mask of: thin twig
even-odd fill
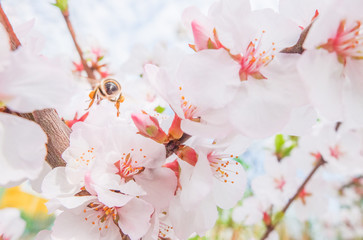
[[[17,49],[21,44],[19,40],[14,32],[14,31],[7,17],[7,16],[3,10],[1,3],[0,4],[0,23],[3,25],[9,36],[9,40],[11,45],[11,48],[13,51]]]
[[[310,23],[309,26],[304,29],[300,35],[300,36],[297,42],[294,46],[286,48],[280,51],[282,53],[292,53],[301,54],[303,53],[305,49],[303,48],[303,44],[311,27],[314,22],[314,21]]]
[[[307,177],[304,181],[300,186],[296,192],[293,197],[291,197],[281,212],[282,212],[284,215],[290,206],[298,196],[303,189],[304,189],[306,185],[310,180],[320,166],[324,165],[326,162],[323,158],[322,156],[320,159]],[[262,240],[266,239],[269,235],[275,228],[279,223],[279,221],[267,226],[266,232],[264,234],[261,239]]]
[[[305,50],[303,47],[304,42],[311,27],[314,22],[313,20],[309,25],[309,26],[304,29],[300,35],[300,36],[297,42],[294,46],[286,48],[280,51],[281,53],[298,54],[302,54]],[[284,214],[303,189],[320,166],[321,166],[326,162],[322,157],[317,164],[312,170],[308,176],[304,181],[297,191],[293,197],[289,199],[289,200],[283,209],[282,212]],[[275,228],[279,222],[279,221],[272,224],[267,225],[266,231],[265,232],[261,239],[262,240],[266,239],[269,235]]]
[[[73,27],[69,17],[69,13],[68,9],[66,10],[61,12],[67,25],[69,31],[73,40],[75,46],[80,58],[82,64],[84,69],[87,74],[89,81],[92,87],[94,88],[96,87],[98,82],[97,81],[93,71],[87,64],[87,63],[83,56],[83,52],[81,48],[76,39],[76,35]]]
[[[337,122],[335,128],[336,133],[337,132],[342,124],[342,122]]]

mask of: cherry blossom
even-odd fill
[[[58,217],[53,231],[52,236],[62,238],[65,232],[57,229],[64,227],[62,221],[68,221],[67,218],[83,218],[92,219],[107,213],[109,208],[119,214],[119,220],[108,218],[97,225],[97,229],[101,228],[99,238],[119,238],[119,228],[132,239],[138,239],[149,230],[151,216],[155,209],[163,209],[167,208],[176,188],[176,178],[174,172],[168,168],[161,167],[165,160],[165,148],[161,145],[136,133],[136,129],[131,130],[129,126],[121,122],[110,124],[108,130],[92,124],[79,122],[74,125],[71,137],[71,145],[62,156],[67,162],[67,166],[63,168],[59,167],[53,170],[44,180],[42,189],[45,195],[52,199],[49,203],[49,209],[55,209],[62,205],[73,210],[67,210]],[[83,191],[92,195],[81,203],[84,208],[90,204],[89,198],[95,199],[92,203],[96,211],[91,211],[92,215],[88,216],[79,215],[77,202],[81,201],[77,194]],[[139,216],[141,212],[146,215],[144,223],[137,227],[135,220],[140,221]],[[119,222],[117,226],[112,225],[114,230],[110,230],[105,233],[101,229],[110,228],[113,221]],[[103,212],[99,213],[97,209],[101,209],[102,205]],[[91,226],[82,224],[84,228]]]
[[[361,126],[362,122],[361,101],[360,97],[361,83],[360,85],[361,53],[362,46],[361,39],[361,25],[362,17],[358,10],[362,4],[358,1],[349,1],[349,5],[338,1],[333,1],[324,13],[320,14],[313,24],[305,41],[304,46],[307,50],[303,55],[299,62],[298,67],[300,73],[308,89],[308,92],[311,100],[321,116],[330,121],[341,121],[345,120],[349,124],[357,125]],[[320,94],[324,88],[324,95]]]
[[[328,162],[323,167],[326,171],[344,176],[351,176],[357,174],[362,171],[363,165],[363,159],[361,153],[361,137],[359,133],[348,128],[343,127],[336,131],[335,130],[335,126],[330,124],[317,125],[312,134],[302,137],[299,142],[299,148],[292,153],[292,157],[301,171],[308,172],[321,157]]]
[[[73,197],[78,199],[73,201],[79,202],[71,208],[65,211],[58,216],[52,230],[52,236],[56,239],[88,239],[92,238],[101,239],[120,239],[120,229],[133,240],[139,239],[141,237],[146,233],[150,225],[149,221],[153,210],[152,206],[144,201],[139,199],[133,199],[127,204],[121,207],[115,206],[108,206],[99,201],[94,197]]]
[[[63,0],[56,0],[55,6],[61,11],[80,57],[69,61],[67,67],[61,60],[47,58],[43,40],[34,29],[34,21],[26,22],[12,31],[7,22],[1,21],[6,28],[0,30],[0,186],[11,187],[26,181],[47,200],[46,206],[55,219],[53,226],[40,232],[35,239],[132,239],[170,239],[181,240],[207,238],[259,239],[300,238],[359,238],[363,231],[361,204],[363,193],[363,107],[362,90],[362,0],[280,1],[279,11],[261,6],[256,1],[242,0],[219,0],[212,4],[205,15],[198,7],[188,7],[181,16],[185,26],[177,31],[184,48],[158,44],[151,53],[145,37],[146,48],[136,44],[127,63],[117,70],[102,62],[114,46],[81,48],[76,37],[77,28],[72,29],[71,18],[73,5]],[[15,209],[2,209],[0,213],[0,240],[18,239],[24,230],[24,223]],[[96,82],[103,83],[107,76],[114,78],[125,99],[115,112],[114,103],[105,97],[93,102],[92,94],[99,89]],[[20,116],[31,116],[31,112],[52,107],[64,122],[39,125]],[[21,45],[9,47],[16,34],[19,38]],[[0,5],[0,18],[7,20]],[[58,143],[68,147],[59,152]],[[63,130],[55,135],[52,130]],[[189,34],[189,40],[182,39]]]
[[[294,56],[287,56],[278,52],[285,47],[293,45],[298,35],[299,29],[287,20],[269,10],[263,10],[244,14],[247,5],[243,5],[244,2],[221,1],[211,8],[208,18],[198,15],[194,9],[187,9],[193,13],[185,13],[192,27],[196,43],[195,47],[196,53],[185,57],[181,62],[175,78],[179,79],[182,90],[190,95],[184,97],[188,100],[194,98],[192,102],[199,102],[207,107],[211,105],[221,113],[228,106],[226,114],[234,127],[243,134],[254,137],[262,137],[267,136],[281,129],[287,124],[292,108],[307,103],[304,92],[295,91],[302,86],[293,63],[298,59]],[[284,75],[279,74],[280,69],[284,69]],[[199,89],[203,88],[206,94],[202,94]],[[201,121],[206,118],[200,113]],[[254,26],[249,23],[260,23]],[[270,129],[262,127],[268,125]],[[271,19],[276,19],[272,23]],[[268,118],[269,123],[265,123]]]
[[[288,158],[285,158],[280,161],[278,161],[276,157],[266,157],[264,164],[265,170],[265,174],[254,178],[251,183],[254,194],[260,199],[265,199],[273,205],[281,208],[289,199],[295,192],[298,187],[296,176],[297,170],[292,160]]]
[[[206,137],[217,137],[222,138],[229,134],[231,130],[221,127],[226,125],[226,117],[219,113],[224,110],[217,111],[209,104],[199,96],[193,95],[193,92],[190,92],[190,86],[184,86],[177,80],[176,75],[177,68],[180,64],[180,59],[186,54],[177,54],[175,53],[173,58],[174,62],[167,65],[158,67],[154,65],[149,64],[145,66],[146,75],[151,84],[171,107],[182,120],[182,129],[186,132],[190,134]],[[218,95],[214,102],[217,102]],[[204,119],[200,117],[204,115]]]

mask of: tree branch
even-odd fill
[[[166,158],[167,158],[177,151],[182,144],[188,140],[191,136],[191,135],[184,133],[180,139],[173,140],[165,144],[166,152]]]
[[[62,158],[62,153],[70,146],[69,138],[71,130],[59,117],[55,110],[56,109],[45,109],[41,110],[37,110],[32,113],[18,114],[23,117],[38,123],[43,130],[47,135],[48,139],[47,148],[47,153],[46,160],[51,167],[53,168],[66,165],[66,162]]]
[[[3,25],[9,36],[9,40],[11,45],[11,48],[13,51],[17,49],[21,44],[19,40],[14,32],[14,31],[4,11],[3,10],[1,3],[0,4],[0,23]]]
[[[320,159],[304,181],[300,186],[296,192],[293,197],[291,197],[281,212],[284,214],[285,214],[288,209],[293,202],[298,196],[303,189],[304,189],[306,185],[310,180],[320,166],[324,165],[326,162],[323,158],[322,156]],[[267,228],[264,234],[261,239],[261,240],[265,240],[269,235],[275,228],[279,223],[279,221],[267,226]]]
[[[81,48],[76,39],[76,35],[73,27],[71,22],[69,18],[69,15],[68,6],[67,9],[63,11],[61,9],[61,12],[67,25],[69,31],[73,40],[75,46],[80,58],[82,64],[84,69],[87,74],[90,85],[91,83],[92,88],[94,88],[97,86],[98,82],[96,79],[96,78],[92,69],[88,66],[86,61],[83,56],[83,52]]]

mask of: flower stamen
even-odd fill
[[[250,42],[244,54],[232,55],[232,58],[238,62],[241,66],[239,73],[241,81],[247,81],[249,76],[255,79],[266,79],[266,77],[260,72],[260,68],[269,64],[273,60],[275,56],[273,53],[276,49],[274,41],[271,47],[267,50],[260,50],[262,43],[263,34],[267,32],[262,30],[261,38],[256,38]]]
[[[232,164],[236,164],[236,165],[240,164],[238,162],[234,162],[234,160],[224,160],[230,158],[230,156],[226,154],[215,154],[214,152],[210,152],[207,157],[209,161],[209,163],[213,171],[212,170],[214,177],[215,177],[220,181],[224,182],[225,183],[229,183],[233,184],[236,183],[232,180],[229,179],[239,174],[239,172],[231,169],[228,167]]]
[[[363,30],[362,32],[363,27],[360,20],[348,25],[346,19],[343,19],[340,23],[334,37],[328,39],[327,43],[321,45],[317,48],[322,48],[326,50],[331,53],[332,52],[336,52],[339,62],[345,65],[348,57],[359,60],[363,59]]]

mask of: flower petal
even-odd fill
[[[8,187],[16,185],[26,179],[35,179],[42,170],[46,154],[46,150],[47,136],[40,127],[40,126],[33,122],[16,116],[4,113],[0,113],[0,166],[1,164],[0,173],[0,185]]]

